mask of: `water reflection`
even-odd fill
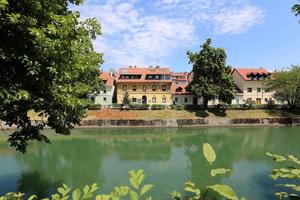
[[[40,197],[44,197],[60,183],[66,183],[73,187],[83,186],[88,183],[99,182],[102,191],[109,192],[114,185],[128,184],[128,170],[142,168],[147,172],[147,182],[152,183],[156,186],[153,191],[155,199],[168,199],[172,190],[182,190],[184,181],[190,179],[202,186],[218,182],[230,183],[240,196],[246,196],[250,199],[258,199],[262,200],[272,198],[274,190],[273,183],[267,176],[275,163],[265,156],[266,151],[275,152],[285,154],[293,154],[299,157],[300,151],[299,142],[300,136],[298,127],[282,127],[280,128],[220,128],[198,129],[194,128],[178,129],[106,129],[74,130],[72,137],[53,137],[51,145],[36,143],[32,144],[26,154],[13,153],[4,142],[0,143],[0,170],[7,169],[6,163],[2,163],[2,159],[8,156],[16,161],[12,164],[16,168],[9,177],[17,177],[18,181],[15,181],[16,189],[31,193],[37,193]],[[214,146],[217,154],[217,160],[212,167],[224,167],[234,169],[229,177],[217,177],[212,179],[209,174],[211,168],[204,159],[202,155],[202,145],[206,141]],[[0,173],[0,185],[4,185],[6,173]],[[0,187],[1,195],[12,188]]]

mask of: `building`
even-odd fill
[[[172,82],[171,77],[171,73],[169,68],[164,68],[159,66],[153,67],[152,66],[145,68],[139,68],[135,66],[130,66],[126,68],[119,68],[118,74],[116,82],[117,86],[117,102],[121,105],[125,92],[129,91],[128,92],[129,96],[132,102],[132,103],[147,104],[162,104],[169,105],[172,103],[171,86]]]
[[[235,68],[232,72],[233,78],[239,92],[238,94],[236,91],[235,99],[233,100],[233,104],[243,104],[247,102],[254,102],[257,104],[266,104],[270,101],[274,101],[273,96],[272,98],[273,92],[271,91],[267,91],[265,88],[264,84],[264,80],[270,77],[271,73],[266,70],[262,68]]]
[[[110,72],[101,72],[100,75],[100,77],[104,84],[104,90],[99,92],[99,94],[92,96],[94,103],[95,104],[101,105],[103,107],[109,107],[114,103],[115,95],[115,79],[114,74],[113,74]]]
[[[172,84],[171,89],[173,100],[173,104],[188,105],[193,105],[194,103],[194,99],[193,95],[188,92],[189,78],[189,73],[187,72],[175,72],[171,74],[172,78]]]

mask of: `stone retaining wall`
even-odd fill
[[[300,126],[300,118],[248,118],[240,119],[218,118],[214,119],[210,118],[210,119],[201,118],[199,119],[176,119],[164,120],[160,119],[146,120],[103,120],[83,120],[80,126],[85,127],[91,127],[89,126],[98,127],[203,127],[226,126],[252,126],[250,125],[257,126],[278,126],[282,125],[293,126]]]
[[[208,119],[204,118],[200,118],[198,119],[174,119],[164,120],[160,119],[138,120],[133,119],[125,120],[102,119],[96,120],[83,120],[78,127],[108,127],[106,128],[113,127],[205,127],[228,126],[300,126],[300,118],[246,118],[240,119],[218,118],[215,119],[211,118]],[[8,129],[12,128],[14,129],[17,127],[10,127],[6,126],[4,122],[0,122],[0,129]],[[36,120],[32,124],[38,124],[41,122]]]

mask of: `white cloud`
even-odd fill
[[[179,48],[187,48],[197,42],[197,35],[201,30],[196,29],[199,24],[212,28],[216,34],[236,34],[244,32],[248,30],[254,25],[262,21],[264,14],[260,8],[254,5],[250,4],[249,0],[156,0],[153,4],[147,3],[143,0],[103,0],[104,3],[93,0],[89,0],[82,6],[73,8],[80,11],[82,18],[95,17],[101,22],[103,37],[95,41],[95,48],[104,53],[104,58],[106,62],[114,66],[135,65],[144,65],[155,64],[156,59],[162,62],[171,55],[173,51]]]

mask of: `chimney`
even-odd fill
[[[149,67],[150,68],[152,68],[151,64]]]
[[[161,67],[160,66],[156,66],[157,69]]]
[[[132,68],[132,66],[129,66],[129,68]]]

